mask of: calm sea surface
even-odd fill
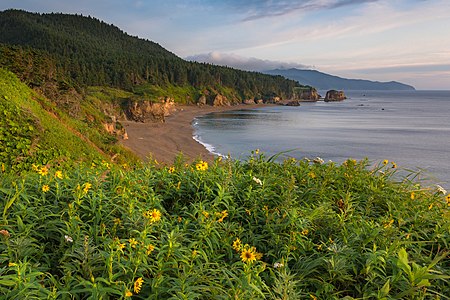
[[[423,170],[421,178],[428,178],[450,190],[450,91],[374,91],[360,92],[347,92],[348,99],[342,102],[329,102],[302,103],[300,107],[286,107],[282,106],[266,107],[250,110],[242,110],[210,114],[194,120],[195,138],[216,154],[229,155],[237,159],[245,159],[250,155],[252,150],[259,149],[269,156],[283,151],[292,150],[284,156],[299,159],[320,157],[326,161],[330,160],[341,163],[348,158],[360,159],[367,158],[374,164],[386,159],[396,162],[400,169]]]

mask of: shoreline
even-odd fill
[[[216,156],[205,148],[205,146],[194,139],[194,129],[192,125],[193,120],[197,117],[216,112],[246,109],[251,109],[268,106],[266,104],[242,104],[231,106],[218,106],[220,107],[208,106],[182,105],[176,107],[176,111],[166,118],[164,123],[158,122],[151,122],[145,123],[130,121],[121,121],[128,135],[128,140],[122,140],[121,144],[133,152],[139,157],[145,161],[152,159],[164,164],[173,164],[177,156],[181,153],[187,162],[192,162],[198,159],[209,162],[212,162]]]

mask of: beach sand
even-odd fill
[[[145,161],[152,159],[156,160],[160,163],[169,165],[173,163],[177,155],[182,153],[185,159],[189,162],[199,159],[210,162],[214,159],[214,155],[207,151],[205,147],[193,139],[193,131],[192,122],[195,117],[201,116],[212,112],[216,112],[232,110],[249,109],[263,106],[261,105],[243,105],[221,107],[205,106],[200,107],[195,105],[189,106],[177,106],[176,111],[166,118],[164,123],[160,122],[156,123],[151,122],[145,123],[129,121],[121,121],[127,131],[128,139],[121,141],[123,145],[132,151]]]

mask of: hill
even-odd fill
[[[25,49],[37,50],[50,57],[55,63],[53,76],[60,80],[87,86],[107,86],[121,88],[131,91],[138,86],[180,87],[179,92],[175,97],[178,102],[194,103],[203,94],[223,94],[236,103],[248,98],[278,96],[290,98],[292,88],[299,84],[292,80],[287,80],[280,76],[274,76],[253,72],[245,72],[229,68],[185,61],[154,42],[131,36],[116,27],[94,18],[77,15],[59,14],[39,14],[16,10],[0,11],[0,43]],[[139,90],[151,96],[154,89]],[[194,92],[187,87],[195,87]]]
[[[295,80],[304,85],[311,85],[320,90],[328,90],[332,89],[343,90],[414,90],[414,87],[401,83],[393,81],[389,82],[381,82],[358,79],[347,79],[313,70],[304,70],[294,68],[290,69],[278,69],[265,71],[264,73],[274,75],[281,75],[290,79]]]

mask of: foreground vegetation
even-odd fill
[[[118,166],[102,163],[63,169],[57,165],[34,165],[34,170],[20,177],[2,174],[0,181],[0,197],[2,205],[2,218],[0,232],[0,293],[7,299],[107,299],[111,298],[158,299],[449,299],[450,197],[441,187],[426,188],[407,180],[399,184],[392,180],[396,165],[385,162],[370,170],[366,161],[349,160],[342,164],[288,160],[276,164],[255,151],[246,162],[217,159],[212,165],[202,162],[186,165],[181,157],[171,167],[161,166],[156,162],[140,167]]]

